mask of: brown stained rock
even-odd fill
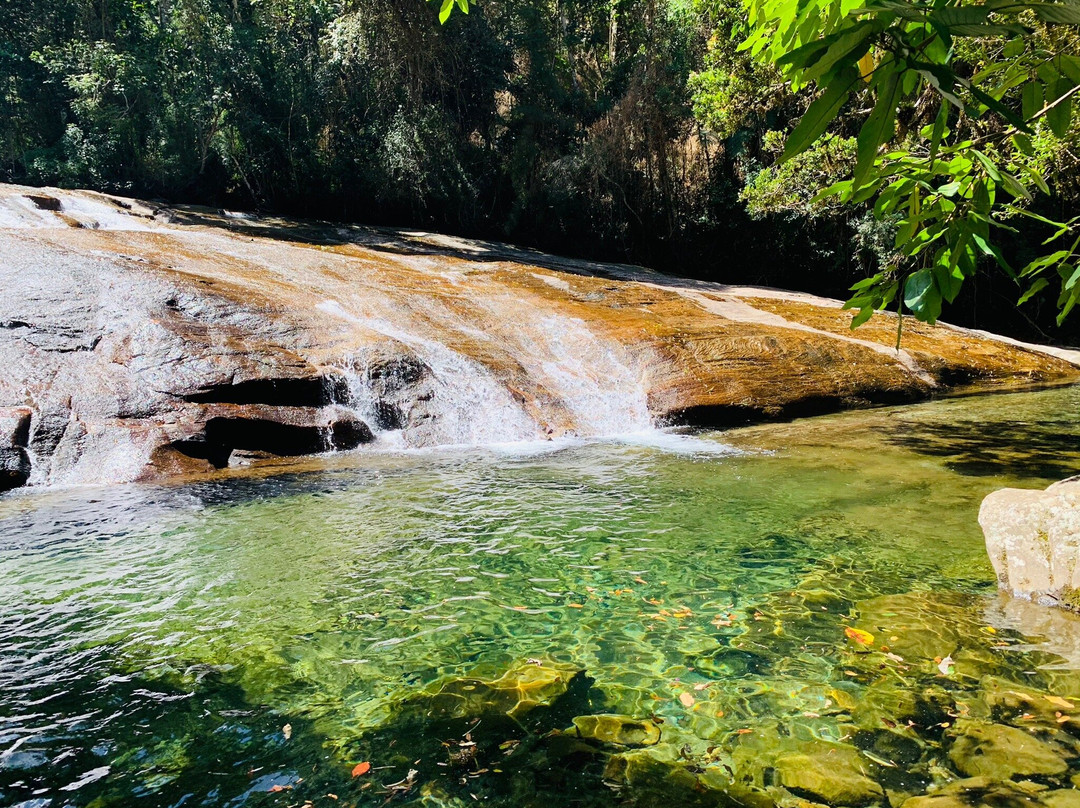
[[[910,356],[900,356],[873,341],[873,328],[854,341],[849,336],[834,304],[776,298],[777,313],[768,311],[759,294],[657,276],[634,268],[589,264],[442,237],[264,219],[237,220],[206,210],[171,210],[86,192],[0,187],[0,408],[34,401],[29,443],[41,482],[82,483],[152,478],[225,465],[229,449],[289,454],[364,443],[368,428],[400,431],[402,443],[412,446],[603,434],[672,421],[717,425],[878,403],[915,400],[960,380],[980,379],[989,386],[1021,381],[1053,382],[1080,378],[1078,366],[986,337],[944,329],[925,335],[913,326]],[[287,415],[288,408],[316,410],[346,431],[321,443]],[[268,418],[213,416],[205,408],[224,406],[276,408]],[[37,207],[25,195],[47,196],[58,203]],[[330,411],[342,406],[352,409],[352,422]],[[77,210],[79,228],[62,219]],[[821,319],[813,329],[795,320]]]
[[[952,741],[947,754],[959,772],[972,777],[984,776],[1005,779],[1033,776],[1061,775],[1067,772],[1068,764],[1053,746],[1042,741],[1029,732],[1009,726],[962,719],[946,732]]]
[[[1012,380],[1016,383],[1053,381],[1071,376],[1071,364],[1065,360],[1020,346],[986,339],[979,333],[942,324],[930,325],[905,317],[901,341],[901,349],[941,384],[950,386],[992,380]],[[756,297],[748,302],[754,307],[780,316],[793,322],[826,332],[893,348],[896,344],[897,323],[895,314],[877,313],[866,323],[854,331],[849,328],[853,312],[837,308],[827,308],[799,302]]]

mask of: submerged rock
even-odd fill
[[[1001,588],[1018,595],[1080,610],[1080,479],[1070,479],[1053,484],[1044,491],[1006,488],[993,492],[984,499],[979,511],[979,521],[984,533],[987,549]]]
[[[540,706],[549,705],[566,692],[572,679],[581,672],[578,668],[525,662],[515,666],[496,678],[490,679],[471,677],[456,678],[444,683],[429,696],[422,697],[420,701],[426,708],[430,716],[442,719],[456,719],[500,715],[517,718]]]
[[[822,743],[814,745],[807,753],[780,755],[773,764],[778,784],[799,795],[833,805],[850,806],[863,806],[881,801],[884,797],[884,791],[881,785],[869,776],[870,767],[854,748],[838,744]]]
[[[1063,775],[1068,769],[1068,763],[1054,747],[1023,730],[1005,725],[967,720],[959,720],[947,733],[952,741],[948,751],[949,758],[961,773],[972,777],[984,776],[1008,779],[1018,776]]]
[[[574,717],[573,724],[579,737],[603,744],[632,747],[650,746],[658,743],[661,738],[661,728],[651,720],[640,720],[618,715],[601,714]]]
[[[1080,355],[1026,347],[947,326],[905,326],[913,349],[893,350],[895,325],[880,314],[853,336],[839,303],[803,295],[682,281],[635,268],[595,265],[450,238],[214,214],[203,209],[171,209],[92,193],[2,185],[0,197],[0,408],[32,404],[27,446],[0,445],[2,484],[117,482],[211,471],[229,466],[233,450],[251,464],[262,453],[278,456],[353,447],[387,431],[406,446],[540,439],[564,434],[591,435],[647,428],[655,420],[710,425],[921,398],[956,383],[1060,382],[1080,378]]]
[[[977,808],[981,806],[992,806],[996,808],[1039,808],[1044,805],[1065,808],[1069,805],[1067,798],[1058,805],[1059,796],[1047,801],[1047,796],[1056,793],[1036,784],[1005,782],[989,776],[979,776],[952,782],[928,794],[911,798],[903,802],[902,808]]]

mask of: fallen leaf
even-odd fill
[[[753,732],[753,730],[748,728],[744,728],[746,729],[741,729],[737,730],[737,734],[741,735],[748,734],[749,734]]]
[[[647,585],[647,582],[640,577],[635,577],[634,580],[637,584]]]
[[[1061,697],[1047,695],[1043,697],[1051,704],[1062,709],[1075,709],[1075,704]]]
[[[291,790],[292,786],[283,786],[279,784],[276,784],[271,786],[268,790],[269,792],[274,793],[282,792],[287,790]]]
[[[286,723],[282,729],[282,733],[286,741],[290,740],[292,736],[292,729],[291,724]]]
[[[581,609],[584,608],[583,604],[573,603],[568,603],[567,606],[569,608]]]
[[[371,770],[371,763],[366,761],[359,763],[352,769],[351,776],[356,777],[366,774]]]
[[[942,659],[937,666],[941,674],[947,676],[951,675],[953,667],[953,661],[950,655]]]
[[[862,645],[872,645],[874,641],[874,636],[870,633],[866,631],[851,627],[845,627],[844,632],[846,637]]]
[[[695,703],[695,698],[690,692],[684,692],[679,696],[679,700],[682,705],[686,707],[692,707]]]
[[[696,691],[702,691],[710,687],[714,683],[709,682],[705,683],[701,683],[695,684],[694,689]]]

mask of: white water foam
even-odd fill
[[[337,301],[326,301],[318,305],[322,311],[355,323],[407,346],[430,367],[434,388],[434,397],[439,402],[437,423],[432,425],[433,433],[422,442],[429,444],[470,445],[535,439],[542,434],[539,425],[522,410],[509,393],[483,366],[438,342],[420,337],[379,318],[357,316],[347,311]],[[376,405],[371,386],[370,369],[366,357],[359,357],[353,368],[345,368],[353,384],[353,393],[362,414],[370,416]],[[387,438],[390,444],[399,443],[401,438]]]

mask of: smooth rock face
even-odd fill
[[[1066,480],[1053,485],[1044,491],[1015,489],[1003,489],[993,492],[984,499],[979,512],[979,522],[983,529],[988,552],[1001,587],[1013,594],[1077,608],[1080,604],[1074,594],[1080,585],[1080,481]]]
[[[352,448],[384,438],[396,447],[486,443],[638,431],[671,421],[708,425],[920,398],[957,383],[1001,384],[1068,381],[1080,378],[1080,355],[1046,351],[946,326],[910,327],[911,349],[892,350],[895,320],[883,314],[852,336],[838,302],[789,293],[682,281],[635,268],[565,260],[497,245],[412,233],[234,216],[202,209],[172,209],[98,194],[0,185],[0,411],[29,411],[29,428],[0,428],[0,489],[22,484],[106,483],[196,473],[278,457]]]

